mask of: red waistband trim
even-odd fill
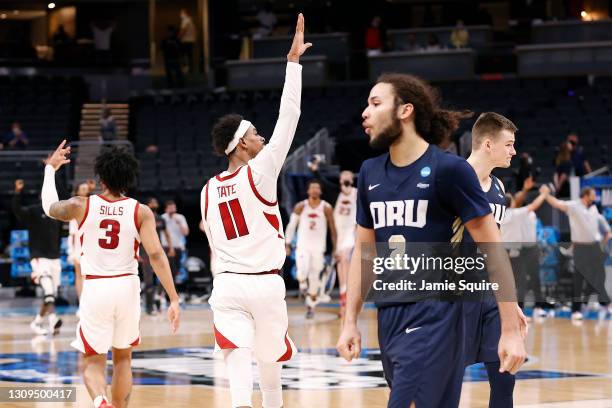
[[[266,271],[254,273],[242,273],[226,271],[220,272],[221,273],[225,273],[243,275],[254,275],[258,276],[263,275],[278,275],[282,274],[280,269],[275,269],[273,270]]]
[[[128,276],[138,276],[137,274],[129,273],[124,273],[126,274],[112,275],[85,275],[85,280],[97,279],[116,278]]]

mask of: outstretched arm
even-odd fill
[[[549,195],[550,191],[549,187],[543,184],[540,188],[540,193],[536,199],[528,205],[527,206],[528,211],[533,211],[533,212],[537,211],[546,199],[547,196]]]
[[[300,114],[300,105],[302,85],[302,67],[299,63],[299,58],[313,44],[304,42],[304,17],[300,13],[292,45],[287,57],[288,62],[286,70],[286,77],[281,100],[278,120],[268,144],[249,163],[253,171],[255,184],[261,189],[265,197],[269,199],[276,196],[276,182],[294,137]]]
[[[12,210],[16,217],[24,223],[28,222],[30,217],[30,213],[26,208],[22,206],[21,199],[21,192],[24,187],[24,182],[21,178],[15,181],[15,186],[14,195],[12,199]]]
[[[567,213],[569,208],[567,202],[556,198],[549,194],[549,195],[546,196],[546,200],[548,204],[557,209],[565,213]]]

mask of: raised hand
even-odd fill
[[[287,56],[288,61],[291,62],[299,63],[299,57],[304,54],[305,51],[312,46],[312,43],[304,43],[304,18],[301,12],[298,16],[295,33],[292,44],[291,48]]]
[[[19,193],[23,190],[24,186],[24,180],[22,179],[19,179],[15,180],[15,193]]]
[[[70,163],[70,159],[67,159],[67,155],[69,155],[71,150],[70,146],[63,148],[66,144],[66,140],[63,140],[56,150],[43,162],[47,165],[51,165],[56,172],[64,164]]]

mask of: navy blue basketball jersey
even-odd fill
[[[361,166],[358,181],[357,222],[363,228],[374,229],[377,243],[390,242],[394,236],[402,236],[406,242],[419,242],[426,243],[443,242],[450,243],[453,236],[453,223],[458,216],[464,223],[474,218],[486,215],[491,212],[490,206],[473,169],[465,159],[446,152],[431,144],[421,157],[408,166],[398,167],[391,162],[389,153],[367,160]]]
[[[506,213],[506,201],[503,188],[498,178],[490,174],[491,181],[491,185],[489,189],[485,194],[491,210],[499,229]],[[454,224],[454,231],[453,242],[474,243],[473,239],[469,233],[464,227],[465,221],[458,218]]]

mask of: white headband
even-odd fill
[[[246,132],[251,126],[251,122],[246,120],[242,120],[232,139],[225,150],[225,154],[228,155],[235,149],[238,144],[239,140],[244,136]]]

